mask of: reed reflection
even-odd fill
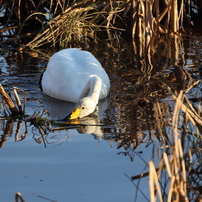
[[[13,136],[14,136],[15,141],[21,141],[25,139],[28,132],[26,122],[22,121],[23,120],[10,119],[8,120],[1,120],[0,122],[0,126],[1,128],[3,133],[0,136],[0,148],[3,148],[4,144]]]
[[[142,172],[130,177],[132,181],[138,180],[136,187],[138,187],[137,192],[141,192],[139,184],[143,177],[150,176],[150,191],[154,198],[161,197],[159,191],[157,194],[156,189],[160,190],[163,195],[162,201],[166,201],[171,195],[174,199],[193,195],[195,199],[201,199],[200,194],[201,183],[200,182],[201,164],[196,157],[201,155],[201,147],[201,107],[199,102],[201,96],[200,83],[200,72],[195,69],[200,60],[197,55],[190,53],[191,43],[176,36],[166,41],[163,38],[156,46],[150,54],[145,54],[148,47],[143,47],[143,51],[137,52],[137,46],[134,46],[134,54],[140,54],[133,57],[129,54],[132,62],[125,67],[124,72],[117,65],[112,72],[114,80],[111,92],[113,99],[107,113],[108,118],[104,120],[110,125],[115,127],[105,132],[104,139],[109,141],[111,145],[115,145],[117,149],[124,148],[125,150],[118,153],[129,157],[131,161],[135,161],[135,156],[139,156],[145,164]],[[148,163],[145,157],[140,156],[140,146],[151,147],[152,151],[149,157],[150,159]],[[156,169],[153,165],[159,165]]]
[[[90,134],[97,140],[102,139],[103,134],[102,129],[102,125],[101,121],[105,115],[105,112],[109,104],[109,98],[102,100],[97,107],[96,111],[92,114],[90,116],[75,120],[68,121],[63,119],[71,112],[75,104],[73,103],[57,100],[48,96],[44,96],[44,104],[47,108],[42,112],[37,112],[31,116],[19,119],[1,120],[1,125],[3,133],[1,136],[0,143],[1,148],[4,146],[5,142],[14,136],[15,141],[21,141],[25,139],[28,134],[32,133],[32,136],[36,143],[40,144],[44,144],[45,148],[49,144],[60,144],[69,140],[71,134],[72,136],[75,132],[81,134]]]

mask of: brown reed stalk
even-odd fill
[[[156,191],[156,189],[159,197],[160,202],[163,202],[162,195],[160,187],[158,180],[158,178],[154,164],[151,160],[149,163],[149,182],[150,192],[150,196],[151,202],[155,202],[156,200],[156,194],[154,194]]]
[[[172,1],[170,10],[171,14],[170,17],[171,15],[171,28],[172,32],[177,33],[178,33],[179,29],[179,25],[178,22],[179,24],[178,11],[178,0],[170,0]]]
[[[25,113],[26,99],[26,92],[16,87],[13,87],[13,91],[16,101],[18,108],[20,114],[24,114]],[[22,104],[17,92],[17,90],[21,91],[24,95],[24,105],[22,108]]]
[[[13,91],[15,98],[16,102],[16,106],[15,104],[11,97],[10,96],[4,89],[2,85],[0,83],[0,94],[2,97],[2,105],[3,107],[4,102],[7,107],[11,116],[13,116],[24,115],[25,111],[26,101],[26,92],[25,92],[22,90],[16,87],[13,87]],[[24,95],[24,107],[22,107],[22,106],[19,96],[17,92],[17,90],[20,90]]]
[[[19,114],[19,112],[10,96],[6,92],[1,84],[0,85],[0,93],[2,97],[3,102],[5,102],[5,103],[8,107],[12,115],[14,116]]]
[[[20,192],[17,192],[15,195],[15,202],[25,202],[25,201],[22,196]]]
[[[185,95],[183,91],[180,91],[178,96],[173,96],[176,102],[175,107],[173,113],[172,123],[170,131],[170,137],[173,143],[169,147],[169,154],[163,151],[162,157],[159,164],[159,169],[155,169],[152,161],[149,162],[149,180],[150,194],[150,198],[153,202],[157,201],[157,195],[161,202],[162,194],[159,190],[159,181],[160,175],[159,175],[157,179],[157,171],[160,173],[164,170],[166,170],[169,178],[169,183],[167,195],[167,202],[178,201],[188,202],[187,191],[190,187],[187,181],[188,168],[185,163],[185,156],[182,145],[183,140],[179,132],[179,123],[182,118],[182,110],[186,115],[186,119],[190,120],[195,127],[198,123],[201,127],[202,123],[201,118],[199,114],[188,100]],[[191,189],[194,190],[194,188]]]
[[[162,159],[169,177],[170,181],[168,189],[167,200],[167,202],[170,202],[174,200],[177,201],[181,201],[188,202],[187,195],[186,196],[187,191],[186,180],[186,173],[187,173],[184,160],[182,148],[180,139],[176,139],[173,146],[171,147],[172,151],[170,157],[170,159],[164,151],[163,155]],[[160,176],[157,177],[157,173],[153,163],[151,160],[149,163],[149,178],[150,198],[152,202],[158,201],[157,200],[157,194],[158,196],[160,201],[164,201],[162,199],[162,194],[160,188],[160,186],[158,180]],[[178,134],[173,134],[176,135],[180,135]]]

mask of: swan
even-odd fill
[[[68,48],[55,53],[50,59],[46,69],[42,76],[41,81],[41,86],[44,93],[49,96],[61,100],[68,101],[76,103],[74,108],[68,117],[70,119],[75,119],[84,117],[89,115],[94,112],[99,101],[107,96],[109,92],[110,87],[110,83],[109,78],[107,74],[103,68],[100,63],[90,52],[78,49],[78,48]]]

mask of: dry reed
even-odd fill
[[[39,47],[44,45],[53,46],[58,45],[62,47],[67,47],[69,43],[73,41],[88,42],[89,38],[93,39],[103,31],[107,31],[108,35],[107,37],[110,37],[109,30],[119,30],[132,38],[139,37],[147,46],[153,43],[154,38],[159,37],[160,34],[172,33],[177,34],[184,32],[186,23],[190,26],[190,15],[196,16],[197,10],[201,10],[201,6],[200,2],[196,0],[190,0],[188,3],[184,0],[171,0],[167,1],[151,0],[146,1],[140,0],[128,0],[114,1],[110,0],[104,1],[97,1],[87,0],[77,1],[69,0],[71,1],[53,0],[49,2],[40,0],[36,3],[35,1],[25,2],[27,1],[6,1],[1,5],[0,9],[4,10],[2,19],[3,19],[1,34],[3,32],[2,39],[4,45],[10,44],[15,45],[24,44],[31,48]],[[195,20],[193,16],[191,20]]]
[[[0,85],[0,94],[2,97],[1,105],[4,113],[6,116],[6,111],[8,112],[10,116],[13,116],[24,115],[25,111],[26,101],[26,92],[16,87],[13,87],[13,92],[15,97],[16,103],[16,105],[14,102],[11,96],[6,92],[1,84]],[[17,90],[21,91],[23,93],[24,97],[24,105],[22,108],[22,104],[21,101],[17,92]]]
[[[169,147],[169,155],[165,152],[162,153],[162,156],[160,161],[158,170],[156,171],[154,164],[151,160],[149,163],[149,177],[150,197],[152,202],[157,201],[157,197],[161,201],[165,201],[163,199],[159,181],[162,172],[166,169],[169,180],[169,184],[167,188],[167,197],[166,202],[177,201],[182,201],[186,202],[190,201],[188,198],[188,192],[193,191],[195,195],[195,199],[201,200],[200,195],[196,189],[195,191],[193,186],[192,189],[190,183],[189,178],[190,173],[189,171],[190,167],[185,162],[185,156],[188,156],[184,147],[183,136],[179,132],[180,121],[182,121],[182,111],[185,115],[186,119],[190,121],[193,125],[193,126],[197,127],[197,124],[201,126],[202,125],[202,121],[199,113],[197,113],[192,104],[188,100],[182,90],[177,97],[173,96],[176,101],[175,107],[173,113],[172,126],[170,130],[170,137],[173,143]],[[189,151],[193,150],[190,147]],[[199,154],[202,151],[198,150]]]
[[[22,196],[20,192],[17,192],[15,195],[15,202],[25,202],[25,201]]]

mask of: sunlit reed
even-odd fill
[[[0,10],[4,10],[2,19],[4,19],[1,32],[5,34],[2,37],[4,45],[11,44],[14,46],[23,44],[31,48],[41,47],[45,45],[52,46],[58,45],[62,47],[67,47],[69,43],[76,40],[77,41],[88,43],[90,39],[95,39],[100,36],[100,32],[106,31],[106,34],[101,34],[104,37],[111,37],[110,30],[118,31],[124,33],[129,37],[134,38],[138,38],[144,41],[145,45],[148,46],[148,51],[150,51],[150,45],[152,45],[155,38],[159,38],[160,34],[165,34],[170,33],[177,34],[182,33],[188,30],[191,24],[194,25],[193,21],[190,21],[190,17],[194,12],[199,15],[196,11],[201,9],[201,5],[200,2],[191,0],[187,2],[183,0],[181,1],[177,0],[161,1],[157,0],[145,1],[140,0],[102,1],[82,0],[84,1],[70,1],[54,0],[47,2],[41,0],[37,2],[31,1],[7,1],[1,4]]]

